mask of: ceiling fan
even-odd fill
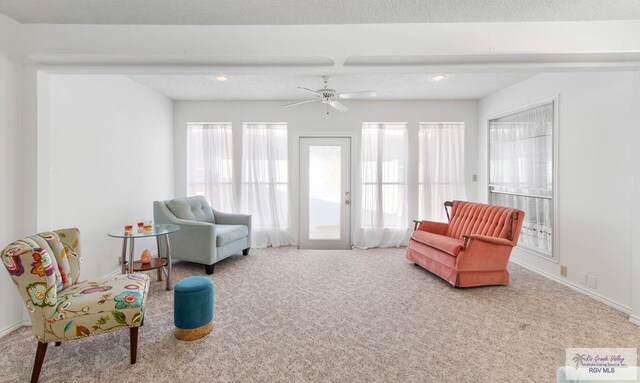
[[[346,93],[338,93],[334,90],[328,88],[328,84],[329,76],[322,76],[324,86],[322,89],[314,90],[303,87],[298,87],[298,89],[304,90],[315,95],[315,98],[307,100],[295,102],[283,105],[285,107],[290,107],[313,102],[321,102],[327,105],[327,114],[329,114],[329,105],[340,112],[344,112],[349,109],[338,100],[365,97],[376,97],[376,93],[372,91],[362,91]]]

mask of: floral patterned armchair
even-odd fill
[[[14,242],[6,247],[0,254],[2,261],[12,278],[29,312],[32,324],[32,328],[38,344],[31,382],[37,382],[49,342],[55,342],[57,347],[63,341],[89,336],[117,329],[130,328],[131,347],[130,356],[131,364],[136,363],[138,327],[143,324],[144,304],[148,289],[148,277],[143,274],[120,275],[105,279],[80,282],[79,278],[82,259],[79,240],[80,234],[78,229],[73,228],[41,233]]]

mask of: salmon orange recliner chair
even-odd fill
[[[415,221],[415,229],[411,236],[406,253],[407,259],[441,277],[456,287],[467,287],[491,285],[509,285],[509,274],[506,268],[512,249],[517,243],[525,213],[517,209],[463,201],[447,202],[443,204],[451,209],[451,214],[447,211],[450,222],[446,223],[427,221]]]

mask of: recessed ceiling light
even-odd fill
[[[439,74],[431,77],[430,80],[436,82],[444,80],[448,78],[448,76],[444,74]]]
[[[223,82],[228,80],[228,77],[222,75],[214,77],[218,80],[218,81]]]

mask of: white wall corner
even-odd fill
[[[634,100],[633,107],[635,114],[633,123],[629,128],[630,134],[634,136],[629,139],[631,147],[629,149],[631,163],[636,164],[633,168],[633,172],[630,176],[631,180],[631,194],[632,198],[631,215],[632,219],[631,234],[631,310],[630,321],[640,326],[640,221],[636,218],[640,216],[640,165],[640,151],[635,147],[640,140],[640,106],[640,71],[636,71],[634,75]]]
[[[52,192],[51,180],[52,174],[52,140],[51,117],[51,91],[50,76],[41,70],[36,73],[37,78],[36,113],[37,125],[36,129],[37,133],[37,139],[36,143],[37,151],[36,157],[37,209],[37,232],[52,230],[51,224],[52,208],[51,196]]]
[[[21,321],[17,321],[17,322],[5,328],[0,330],[0,338],[1,338],[10,333],[18,329],[24,325],[25,325],[22,320]]]
[[[23,131],[22,145],[21,171],[23,175],[23,191],[20,204],[23,210],[21,217],[23,234],[26,235],[38,232],[38,145],[40,144],[38,134],[38,92],[39,80],[43,81],[47,78],[38,76],[38,70],[32,65],[25,66],[23,75],[24,85],[22,92],[22,116],[21,123]]]

